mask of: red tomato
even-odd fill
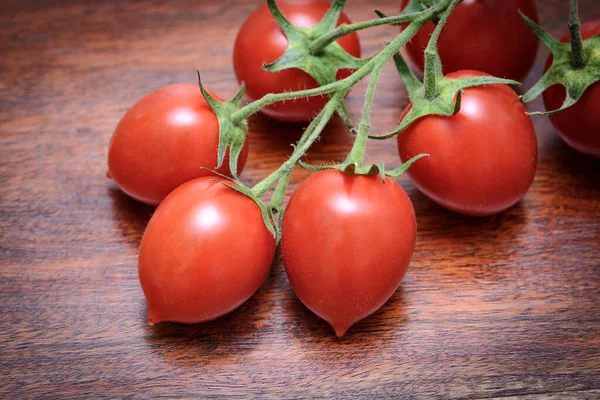
[[[443,29],[438,40],[438,47],[444,73],[468,69],[486,72],[494,76],[512,79],[520,81],[526,76],[534,63],[538,45],[538,39],[522,20],[517,11],[520,10],[533,21],[538,22],[538,15],[534,0],[465,0],[456,7]],[[422,71],[424,64],[424,51],[435,26],[429,21],[405,47],[408,56]],[[402,9],[408,4],[408,0],[403,0]]]
[[[332,325],[337,336],[342,336],[351,325],[378,310],[397,289],[406,272],[413,253],[416,236],[416,223],[412,204],[400,186],[387,177],[384,184],[379,176],[348,175],[336,170],[326,170],[313,175],[301,183],[291,198],[284,215],[281,245],[283,260],[291,286],[299,298],[309,309]]]
[[[219,138],[219,127],[217,117],[204,99],[198,86],[193,84],[173,84],[157,90],[145,96],[127,111],[119,123],[113,135],[109,146],[108,159],[109,174],[124,192],[137,200],[150,205],[158,205],[170,192],[183,183],[192,179],[213,174],[201,167],[215,169],[217,162],[217,153]],[[248,150],[245,145],[238,162],[238,173],[242,170],[246,162]],[[228,155],[219,171],[222,175],[230,175]]]
[[[204,177],[186,183],[174,190],[159,206],[149,222],[141,243],[138,266],[140,281],[148,303],[148,320],[150,324],[166,321],[193,323],[208,321],[219,317],[235,309],[255,293],[265,278],[271,265],[275,249],[275,239],[264,225],[259,208],[250,198],[238,193],[212,178]]]
[[[398,146],[402,163],[421,153],[431,155],[416,162],[408,171],[416,186],[431,199],[448,209],[471,215],[490,215],[505,210],[519,201],[527,192],[533,181],[536,169],[537,155],[536,137],[531,119],[526,113],[526,108],[512,89],[505,85],[489,85],[484,87],[468,88],[464,90],[460,111],[452,117],[434,116],[423,117],[414,122],[404,131],[398,135]],[[447,75],[452,78],[487,75],[476,71],[459,71]],[[405,115],[412,105],[404,110]]]
[[[233,59],[235,72],[239,82],[246,82],[247,97],[252,100],[256,100],[269,93],[277,93],[315,88],[319,86],[313,78],[299,69],[289,69],[274,73],[265,72],[262,67],[264,63],[271,63],[280,57],[288,47],[288,41],[265,3],[249,16],[241,28],[235,41]],[[282,121],[300,122],[310,120],[324,107],[327,101],[327,96],[318,96],[275,103],[261,110],[269,116]],[[298,27],[309,27],[319,22],[331,6],[328,2],[320,0],[288,1],[281,0],[277,2],[281,11],[292,24]],[[353,56],[360,57],[360,45],[357,33],[352,33],[337,40],[340,46]],[[350,75],[350,70],[338,70],[337,79],[342,79]],[[349,24],[349,20],[342,12],[338,22]]]
[[[556,114],[550,115],[550,119],[556,129],[565,142],[578,151],[591,156],[600,157],[600,81],[589,86],[576,104]],[[543,94],[544,102],[547,110],[557,110],[562,104],[566,96],[564,87],[556,85],[547,89]],[[600,19],[581,25],[582,38],[587,39],[600,33]],[[546,64],[546,70],[550,67],[553,57],[549,57]],[[570,35],[568,33],[561,41],[570,42]]]

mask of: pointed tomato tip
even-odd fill
[[[350,325],[339,325],[337,326],[333,326],[333,328],[337,337],[339,338],[343,336],[347,331],[350,327]]]
[[[163,321],[162,319],[157,317],[154,313],[149,310],[148,311],[148,315],[147,319],[149,326],[153,326]]]

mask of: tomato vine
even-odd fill
[[[419,154],[400,167],[386,172],[384,164],[362,165],[368,138],[385,139],[396,135],[415,120],[427,115],[454,115],[460,106],[460,93],[463,88],[489,84],[518,84],[518,82],[489,76],[460,79],[447,79],[443,77],[436,45],[440,33],[449,16],[461,0],[441,0],[427,8],[415,0],[399,16],[387,17],[378,12],[381,18],[363,22],[335,27],[335,23],[346,0],[335,0],[322,22],[311,29],[295,28],[278,9],[275,0],[268,0],[269,8],[290,42],[288,51],[273,63],[263,66],[267,71],[275,71],[287,68],[299,68],[310,74],[322,85],[317,88],[283,93],[271,93],[219,118],[229,120],[228,126],[238,126],[251,115],[271,104],[284,100],[291,100],[309,96],[328,95],[330,99],[322,110],[311,122],[295,146],[292,154],[280,167],[251,188],[247,188],[234,174],[235,189],[252,197],[263,211],[264,222],[275,236],[280,232],[279,221],[274,221],[274,214],[281,214],[281,203],[292,169],[298,164],[305,168],[316,170],[335,169],[351,174],[388,176],[395,177],[403,173],[416,161],[427,154]],[[379,75],[384,65],[393,58],[407,86],[411,100],[415,104],[410,115],[390,134],[381,136],[369,136],[371,106]],[[356,135],[355,142],[345,161],[339,165],[314,166],[299,161],[319,136],[329,120],[337,111]],[[374,56],[359,62],[347,55],[334,41],[352,32],[386,24],[394,24],[409,23],[399,35]],[[428,22],[435,19],[439,21],[426,51],[425,83],[421,84],[411,75],[407,74],[408,69],[399,55],[399,50]],[[343,99],[352,87],[369,75],[370,80],[365,97],[363,113],[357,131],[343,106]],[[338,68],[357,68],[349,77],[336,81],[334,75]],[[279,185],[268,207],[259,199],[275,185]],[[217,106],[215,114],[223,114]],[[227,145],[228,140],[221,140],[220,144]],[[318,66],[316,75],[314,65]],[[219,155],[225,151],[220,148]],[[328,71],[324,76],[323,69]]]
[[[310,13],[310,26],[296,27],[274,0],[269,0],[250,17],[239,32],[252,33],[247,26],[264,22],[279,41],[274,61],[253,57],[253,71],[262,78],[287,71],[299,74],[292,91],[275,79],[270,92],[246,81],[230,101],[222,101],[205,88],[198,71],[199,93],[185,85],[172,85],[143,98],[117,127],[109,151],[109,173],[124,191],[143,202],[159,205],[142,239],[138,266],[142,287],[148,299],[150,324],[163,321],[201,322],[216,318],[236,308],[257,290],[268,271],[279,240],[289,282],[301,301],[333,326],[340,337],[352,324],[376,311],[396,290],[408,268],[416,241],[416,220],[411,201],[401,187],[391,179],[407,172],[418,189],[443,207],[464,214],[482,216],[498,213],[522,200],[534,180],[538,154],[535,130],[524,104],[542,93],[562,105],[546,112],[569,144],[587,154],[600,155],[597,112],[579,119],[583,106],[594,111],[600,103],[600,26],[580,28],[576,0],[571,0],[569,21],[570,43],[558,42],[522,13],[523,20],[552,53],[545,75],[520,99],[509,86],[520,82],[490,75],[488,70],[457,68],[444,74],[438,45],[442,31],[462,0],[403,0],[401,14],[389,17],[376,10],[377,19],[352,24],[342,12],[346,0],[320,1]],[[259,111],[289,121],[312,117],[287,160],[251,188],[237,178],[247,158],[248,118]],[[374,96],[383,67],[392,59],[407,90],[410,101],[393,131],[381,135],[370,132]],[[356,138],[343,162],[332,165],[311,165],[301,161],[336,112]],[[403,26],[402,31],[373,56],[361,58],[356,31],[389,24]],[[383,163],[365,164],[367,142],[397,137],[401,167],[388,170]],[[410,69],[398,51],[420,33],[420,39],[432,32],[423,51],[423,82]],[[357,83],[369,76],[360,122],[354,124],[343,99]],[[295,166],[318,171],[299,185],[283,213],[282,204]],[[291,100],[306,101],[301,111],[288,115],[273,108]],[[525,59],[516,72],[500,66],[504,76],[524,75],[531,63]],[[512,1],[508,20],[522,24]],[[134,144],[149,137],[155,141],[150,149]],[[235,285],[225,285],[221,279],[229,274],[237,276]],[[583,129],[571,133],[573,114]],[[516,53],[533,53],[530,42]],[[138,115],[151,115],[144,123],[138,123]],[[247,87],[251,102],[242,106]],[[477,40],[468,47],[481,49],[482,41]],[[559,86],[566,92],[561,100],[555,89]],[[250,42],[237,35],[246,51]],[[281,47],[282,34],[288,42],[286,50]],[[352,44],[340,44],[348,34]],[[234,65],[241,61],[234,48]],[[201,120],[207,132],[197,131]],[[537,19],[534,4],[528,11]],[[485,11],[490,16],[495,8],[488,7]],[[151,159],[153,168],[143,169]],[[305,246],[315,239],[317,246]],[[262,199],[272,192],[268,203]],[[492,34],[498,44],[498,32]]]

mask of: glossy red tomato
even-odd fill
[[[521,81],[530,70],[534,62],[538,46],[538,39],[522,20],[517,11],[520,10],[533,21],[538,22],[538,15],[534,0],[465,0],[456,7],[443,29],[438,40],[438,46],[444,73],[467,69],[482,71],[495,76]],[[435,26],[429,21],[406,46],[406,52],[410,59],[422,70],[424,65],[424,51]],[[408,0],[403,0],[402,9],[408,4]]]
[[[192,179],[213,174],[202,167],[213,169],[217,166],[217,153],[219,138],[219,127],[217,117],[204,99],[197,85],[180,83],[167,86],[150,93],[135,104],[128,110],[119,123],[113,135],[109,146],[108,157],[109,175],[125,193],[139,201],[151,205],[158,205],[166,195],[183,183]],[[247,158],[247,147],[245,145],[238,162],[238,174],[243,169]],[[228,156],[218,172],[225,175],[230,175]]]
[[[238,193],[212,178],[204,177],[187,182],[172,192],[159,206],[149,222],[141,243],[139,258],[139,277],[148,305],[148,320],[151,324],[167,321],[194,323],[209,321],[232,311],[248,299],[259,287],[268,273],[275,251],[275,239],[264,225],[259,208],[250,198]]]
[[[412,204],[400,186],[387,177],[384,184],[379,176],[348,175],[336,170],[326,170],[313,175],[301,183],[291,198],[284,215],[281,245],[286,272],[292,287],[299,298],[309,309],[332,325],[337,336],[342,336],[351,325],[373,313],[383,305],[397,289],[406,272],[413,253],[416,235],[416,223]]]
[[[431,155],[416,162],[407,172],[415,184],[425,195],[446,208],[469,215],[490,215],[505,210],[519,201],[527,192],[533,181],[536,169],[537,155],[536,137],[531,119],[526,113],[526,108],[512,89],[505,85],[489,85],[481,87],[468,88],[464,90],[460,111],[452,117],[432,116],[423,117],[414,122],[404,131],[398,135],[398,146],[402,163],[419,154]],[[446,75],[451,78],[487,75],[476,71],[459,71]]]
[[[306,73],[298,69],[289,69],[274,73],[265,72],[262,67],[264,63],[271,63],[280,57],[288,47],[288,41],[265,3],[260,7],[245,21],[236,38],[233,57],[234,67],[238,81],[246,83],[247,97],[252,100],[256,100],[269,93],[280,93],[286,91],[294,91],[319,87],[317,82]],[[323,108],[327,101],[327,97],[317,96],[272,104],[261,111],[269,116],[282,121],[300,122],[310,120]],[[331,6],[328,2],[321,0],[281,0],[276,3],[282,12],[292,24],[298,27],[309,27],[319,22]],[[352,33],[336,41],[352,56],[360,57],[360,43],[356,33]],[[352,73],[348,70],[338,70],[337,79],[342,79]],[[337,23],[350,23],[347,17],[342,13]]]
[[[550,116],[551,121],[563,140],[573,148],[583,153],[591,156],[600,157],[600,81],[589,86],[576,104],[561,112]],[[547,110],[556,110],[563,104],[566,95],[563,87],[558,85],[548,88],[543,94],[544,102]],[[587,39],[600,33],[600,19],[581,25],[582,38]],[[567,34],[561,41],[569,42],[571,36]],[[551,56],[546,63],[546,71],[551,64],[552,58]]]

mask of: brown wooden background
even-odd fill
[[[257,294],[237,311],[214,322],[193,326],[171,325],[147,326],[145,301],[138,282],[136,259],[140,238],[153,209],[130,200],[105,179],[107,144],[120,116],[142,95],[168,83],[195,80],[194,68],[201,69],[207,86],[222,96],[231,96],[236,89],[231,62],[232,45],[238,26],[260,1],[2,0],[0,10],[0,397],[174,397],[483,398],[600,398],[600,161],[579,156],[560,141],[546,118],[534,118],[539,138],[539,171],[531,191],[519,205],[493,218],[468,218],[445,211],[417,192],[406,176],[398,179],[413,200],[418,220],[418,242],[409,273],[397,293],[378,313],[355,325],[345,337],[337,339],[328,325],[307,311],[295,297],[279,262]],[[251,121],[249,164],[242,177],[253,183],[275,168],[286,157],[303,126],[279,124],[259,115]],[[384,71],[373,117],[375,133],[393,127],[407,101],[404,88],[391,66]],[[341,160],[353,141],[340,122],[333,122],[310,154],[311,162]],[[567,1],[538,1],[542,23],[556,36],[566,32]],[[351,0],[346,12],[355,21],[371,18],[374,7],[392,15],[398,2]],[[373,53],[397,32],[392,26],[360,33],[365,55]],[[395,141],[370,144],[368,158],[398,165]],[[600,18],[598,0],[581,0],[580,7],[584,19]],[[364,83],[347,100],[355,119],[360,115]],[[525,83],[526,88],[539,76],[547,51],[540,50],[536,67]],[[294,174],[294,187],[307,172]]]

